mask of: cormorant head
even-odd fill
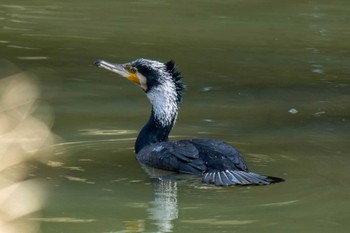
[[[172,60],[166,63],[141,58],[134,61],[128,63],[122,64],[116,64],[108,62],[101,60],[97,60],[94,64],[99,67],[106,69],[118,74],[119,76],[124,77],[128,79],[141,87],[149,97],[154,91],[161,89],[166,92],[167,95],[175,96],[177,104],[181,103],[183,94],[185,87],[181,80],[181,73],[177,70],[176,65]]]
[[[147,96],[150,100],[153,106],[153,112],[155,117],[161,125],[166,126],[173,125],[176,119],[177,113],[179,108],[179,104],[181,103],[185,86],[181,81],[181,77],[180,72],[177,71],[175,63],[172,61],[165,63],[141,58],[131,62],[123,64],[115,64],[100,60],[95,61],[96,66],[106,69],[118,74],[118,75],[126,78],[140,86],[145,92]]]

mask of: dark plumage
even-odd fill
[[[183,95],[184,89],[185,91],[185,86],[181,80],[182,78],[181,74],[177,69],[176,64],[172,60],[166,63],[165,64],[169,73],[171,73],[171,75],[174,81],[176,88],[176,93],[178,93],[178,97],[177,101],[179,105],[182,101]]]
[[[280,178],[260,175],[249,171],[240,152],[235,148],[225,143],[215,139],[192,139],[176,141],[168,141],[168,136],[175,122],[185,87],[181,80],[181,76],[173,61],[165,63],[143,59],[138,59],[132,62],[120,65],[114,64],[99,60],[95,64],[100,67],[110,70],[132,81],[137,84],[143,89],[150,100],[152,105],[152,110],[150,118],[138,135],[135,145],[136,156],[138,161],[143,164],[156,168],[182,173],[197,175],[202,177],[202,182],[208,184],[213,184],[222,186],[237,185],[264,185],[284,181]]]

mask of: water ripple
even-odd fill
[[[30,220],[35,221],[45,222],[58,223],[89,223],[97,221],[94,219],[81,219],[69,217],[52,217],[50,218],[30,218]]]
[[[24,56],[22,57],[16,57],[20,60],[45,60],[49,58],[45,56]]]
[[[242,225],[251,224],[256,222],[256,220],[220,220],[216,219],[212,218],[214,219],[208,219],[190,220],[183,220],[180,222],[186,223],[199,224],[216,225]]]
[[[23,46],[15,45],[9,45],[6,47],[11,48],[19,49],[32,50],[39,50],[40,48],[27,47]]]
[[[101,37],[93,37],[85,36],[71,35],[53,34],[29,34],[25,33],[27,34],[22,34],[22,36],[35,37],[42,37],[59,38],[64,38],[77,39],[94,40],[103,40],[107,38]]]
[[[83,135],[128,135],[137,133],[137,131],[135,130],[110,130],[92,129],[83,129],[79,131],[82,132],[78,134]]]

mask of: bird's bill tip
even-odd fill
[[[105,62],[103,60],[99,59],[95,61],[94,62],[93,64],[98,67],[99,67],[102,62]]]
[[[99,59],[94,62],[94,65],[98,67],[103,68],[105,69],[113,72],[116,73],[121,76],[127,78],[130,76],[130,72],[123,67],[123,65],[117,64],[115,64],[108,62]]]

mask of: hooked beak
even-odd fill
[[[93,63],[98,67],[100,67],[116,73],[122,77],[129,79],[131,81],[132,81],[137,84],[140,85],[140,80],[137,75],[138,74],[134,73],[131,72],[122,65],[120,64],[116,64],[110,63],[102,60],[98,60]]]

